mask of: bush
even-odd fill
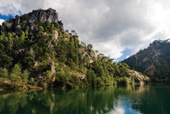
[[[60,71],[62,72],[57,72],[56,75],[56,81],[55,79],[56,86],[61,86],[59,87],[64,86],[67,84],[67,83],[69,79],[69,76],[66,76],[64,71]]]
[[[34,85],[35,82],[33,77],[31,77],[30,80],[30,84]]]
[[[71,78],[73,81],[74,85],[75,85],[79,86],[80,84],[80,78],[78,76],[74,75],[72,75]]]
[[[16,64],[15,65],[12,69],[10,73],[10,79],[12,83],[13,86],[20,86],[22,82],[22,78],[21,80],[22,74],[21,70],[20,65]]]
[[[116,79],[118,80],[117,81],[118,85],[125,85],[126,86],[130,84],[130,80],[126,77],[120,77]]]
[[[5,68],[0,68],[0,77],[7,78],[8,76],[8,70]]]
[[[97,81],[97,85],[98,87],[105,86],[105,85],[102,79],[100,78],[102,77],[97,77],[96,80]]]

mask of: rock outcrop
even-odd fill
[[[45,11],[40,9],[38,10],[33,10],[33,12],[32,12],[27,15],[23,15],[22,17],[26,16],[26,18],[28,18],[30,22],[34,22],[40,20],[38,21],[44,22],[48,21],[49,22],[58,22],[58,13],[56,13],[56,10],[49,8],[49,9]],[[20,18],[16,18],[16,20],[18,19]]]
[[[11,26],[13,24],[17,25],[21,23],[24,23],[31,22],[29,23],[39,21],[44,22],[48,21],[49,22],[56,22],[60,21],[58,19],[58,12],[57,14],[56,10],[50,8],[46,10],[38,9],[40,10],[34,10],[30,13],[29,14],[25,14],[21,16],[16,15],[15,18],[12,18],[8,21],[3,23],[6,24],[8,25],[6,26]],[[10,23],[11,22],[13,23]]]
[[[7,29],[12,27],[16,34],[21,34],[21,27],[25,26],[29,26],[30,32],[31,35],[33,30],[34,31],[38,30],[37,26],[35,24],[36,22],[40,22],[42,23],[46,22],[59,23],[61,27],[62,28],[63,28],[63,24],[61,20],[60,22],[58,18],[58,12],[57,14],[56,10],[50,8],[46,10],[38,9],[40,10],[34,10],[28,14],[25,14],[21,16],[16,15],[15,18],[12,18],[7,21],[4,22],[3,25]],[[2,29],[2,26],[0,26],[0,32],[4,32],[6,31]]]
[[[133,80],[137,83],[140,84],[144,84],[145,82],[149,82],[150,81],[149,77],[146,76],[138,72],[133,70],[129,70],[129,75],[130,73],[131,80]]]
[[[82,60],[84,57],[88,57],[89,61],[89,63],[93,63],[93,62],[95,58],[95,54],[94,50],[90,50],[90,51],[86,49],[82,48],[81,47],[78,51],[78,53],[82,54]]]

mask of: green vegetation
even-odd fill
[[[73,33],[66,31],[61,27],[60,22],[56,23],[45,22],[43,23],[39,21],[22,23],[22,22],[26,22],[22,20],[19,25],[15,25],[9,26],[6,24],[0,27],[0,78],[1,80],[0,85],[1,87],[14,89],[24,87],[29,85],[33,85],[45,88],[53,87],[59,87],[63,89],[68,88],[82,88],[91,87],[110,86],[118,84],[121,85],[126,85],[131,83],[128,72],[129,68],[127,64],[118,63],[112,62],[114,60],[101,54],[96,55],[95,52],[98,53],[98,51],[94,51],[92,44],[86,45],[83,41],[80,45],[78,37],[74,30],[70,31]],[[8,21],[9,24],[13,22]],[[24,17],[28,17],[25,14]]]

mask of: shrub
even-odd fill
[[[30,84],[32,84],[32,86],[35,82],[34,78],[32,76],[30,79]]]
[[[120,77],[116,79],[118,80],[117,81],[118,85],[125,85],[126,86],[130,84],[130,80],[126,77]]]

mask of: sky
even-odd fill
[[[52,8],[56,10],[59,14],[59,19],[63,21],[65,29],[71,30],[75,30],[79,35],[79,39],[87,44],[93,44],[93,48],[101,53],[104,53],[105,55],[120,61],[134,54],[140,50],[146,48],[149,44],[155,40],[164,40],[170,37],[170,0],[0,0],[0,24],[5,20],[9,19],[9,17],[13,17],[18,14],[19,15],[30,12],[33,10],[41,8],[44,9]]]

